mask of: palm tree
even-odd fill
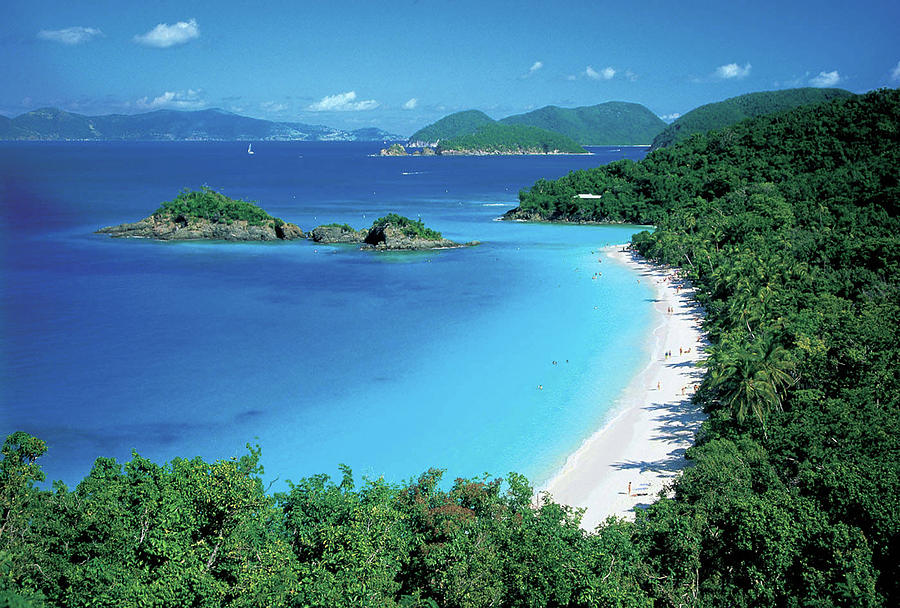
[[[739,422],[743,421],[749,412],[762,423],[765,438],[767,438],[766,419],[772,411],[781,411],[786,391],[796,380],[793,374],[795,366],[787,350],[769,336],[761,336],[750,343],[731,347],[720,347],[711,354],[709,361],[711,373],[710,387],[718,390],[720,401],[731,409]]]

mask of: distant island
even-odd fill
[[[815,88],[807,87],[773,91],[755,92],[700,106],[681,116],[671,124],[665,127],[653,140],[651,149],[656,150],[687,139],[695,133],[701,133],[734,125],[746,119],[787,110],[806,105],[830,101],[834,99],[852,97],[852,93],[843,89],[831,88]]]
[[[586,154],[586,150],[574,140],[567,136],[534,126],[518,124],[505,124],[494,121],[479,111],[473,110],[452,114],[417,132],[408,142],[408,146],[418,149],[411,153],[418,155],[509,155],[532,154]],[[395,144],[381,151],[381,156],[402,156],[409,153],[401,144]]]
[[[0,140],[35,141],[55,141],[59,140],[80,141],[394,141],[403,140],[401,136],[371,127],[348,131],[344,131],[325,126],[291,122],[275,122],[242,116],[219,109],[192,111],[160,110],[141,114],[89,116],[68,112],[55,108],[42,108],[11,118],[0,116]]]
[[[608,102],[603,104],[573,108],[562,108],[555,106],[547,106],[529,113],[510,116],[496,121],[479,110],[468,110],[451,114],[415,132],[407,142],[407,146],[453,149],[457,147],[459,137],[482,136],[487,132],[491,138],[525,137],[524,147],[535,148],[527,140],[534,138],[534,131],[529,136],[522,131],[504,131],[502,127],[528,127],[563,136],[569,140],[566,146],[601,145],[649,145],[655,136],[667,125],[651,111],[640,104],[621,102]]]
[[[380,251],[410,251],[460,247],[476,245],[477,241],[462,244],[444,238],[441,233],[425,226],[421,220],[413,220],[395,213],[391,213],[374,221],[369,230],[357,230],[346,224],[328,224],[316,227],[309,234],[309,238],[316,242],[326,244],[357,244],[366,249],[374,249]]]
[[[294,240],[306,238],[304,232],[297,226],[270,215],[256,205],[245,201],[232,199],[208,188],[204,187],[198,191],[183,190],[173,201],[164,202],[154,213],[140,221],[102,228],[95,232],[102,234],[107,234],[115,238],[147,238],[159,240],[198,240],[261,241]]]

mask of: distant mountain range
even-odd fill
[[[533,127],[565,136],[582,145],[632,145],[649,144],[658,133],[667,125],[651,111],[640,104],[621,102],[608,102],[602,104],[573,108],[562,108],[555,106],[548,106],[528,113],[511,116],[495,121],[482,112],[475,110],[459,112],[447,116],[413,134],[409,139],[410,145],[434,145],[444,140],[472,135],[487,125],[516,125]]]
[[[662,148],[686,139],[695,133],[702,133],[736,124],[746,119],[776,112],[784,111],[800,106],[824,102],[839,98],[853,96],[852,92],[835,88],[796,88],[776,91],[755,92],[700,106],[681,116],[656,136],[652,144],[652,149]]]
[[[217,109],[193,111],[162,110],[132,115],[115,114],[98,116],[88,116],[68,112],[55,108],[42,108],[11,118],[0,116],[0,140],[86,140],[173,141],[207,140],[212,141],[374,141],[403,140],[401,136],[375,128],[364,128],[351,131],[345,131],[325,126],[290,122],[276,122],[247,117]]]

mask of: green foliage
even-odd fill
[[[260,225],[269,222],[274,226],[280,226],[284,224],[283,220],[271,216],[254,204],[245,201],[232,199],[205,186],[198,191],[183,190],[174,200],[165,202],[152,215],[176,219],[181,218],[185,220],[194,219],[202,219],[214,222],[229,223],[236,221],[246,221],[251,225]]]
[[[339,228],[345,232],[356,232],[356,230],[349,225],[345,223],[331,223],[322,225],[323,228]]]
[[[695,133],[703,133],[733,125],[749,118],[788,110],[798,106],[814,104],[851,96],[850,92],[842,89],[810,88],[798,88],[778,91],[756,92],[701,106],[683,115],[659,133],[652,141],[652,149],[662,148],[687,139]]]
[[[415,132],[409,139],[410,142],[420,142],[434,145],[444,140],[473,133],[482,126],[495,122],[488,116],[479,110],[468,110],[451,114]]]
[[[94,606],[196,605],[201,606],[287,605],[295,580],[290,549],[280,530],[281,522],[272,498],[265,495],[259,480],[258,449],[241,458],[208,464],[199,459],[180,460],[161,466],[135,455],[124,467],[112,459],[98,459],[92,471],[72,493],[59,485],[54,492],[31,490],[32,499],[20,512],[25,524],[18,527],[14,544],[0,537],[7,570],[3,586],[25,596],[44,597],[49,605]],[[34,474],[17,467],[18,486]],[[14,459],[4,454],[4,464]],[[10,484],[8,479],[3,480],[4,491]]]
[[[498,123],[492,123],[478,128],[474,133],[443,140],[438,147],[439,152],[503,154],[541,153],[587,153],[582,147],[569,137],[534,127],[523,125],[506,125]]]
[[[419,238],[429,240],[442,240],[442,233],[426,227],[421,219],[413,220],[395,213],[391,213],[374,221],[372,227],[374,229],[378,228],[383,229],[385,226],[390,225],[400,230],[407,236],[413,238]]]
[[[593,170],[574,172],[556,181],[541,180],[520,194],[521,211],[550,219],[623,221],[656,224],[655,231],[636,234],[631,245],[649,259],[674,266],[697,287],[697,300],[706,308],[704,327],[712,343],[706,363],[709,371],[695,399],[709,414],[697,445],[688,452],[695,462],[676,485],[676,500],[658,502],[637,520],[633,538],[650,573],[644,588],[662,605],[813,605],[880,606],[900,603],[900,466],[900,222],[898,215],[900,150],[900,90],[884,90],[748,120],[651,153],[640,163],[621,162]],[[579,199],[579,193],[602,194],[601,199]]]
[[[562,108],[555,106],[548,106],[523,114],[503,118],[499,122],[510,125],[515,124],[533,126],[567,136],[582,145],[636,145],[649,144],[666,126],[662,120],[647,108],[639,104],[622,102],[609,102],[592,106],[572,108]]]
[[[52,492],[34,489],[27,480],[40,477],[31,457],[41,451],[43,443],[22,433],[8,438],[9,456],[4,461],[16,476],[14,487],[29,486],[34,499],[22,507],[17,534],[27,545],[3,544],[6,575],[0,586],[0,600],[10,605],[121,606],[180,606],[479,607],[488,605],[533,606],[651,606],[637,579],[639,555],[628,528],[615,524],[594,538],[578,528],[580,513],[547,500],[533,507],[533,490],[522,476],[511,474],[504,491],[501,479],[457,479],[449,489],[441,489],[441,471],[430,470],[416,480],[399,485],[365,479],[359,486],[346,466],[339,484],[322,474],[300,480],[285,493],[267,497],[259,481],[258,449],[231,461],[176,460],[161,466],[135,455],[126,465],[102,457],[73,493],[61,487]]]

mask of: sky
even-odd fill
[[[419,0],[167,1],[6,0],[0,34],[0,114],[12,117],[47,105],[87,115],[146,112],[158,109],[221,109],[256,118],[326,125],[347,130],[375,126],[404,136],[452,112],[478,108],[496,119],[550,105],[574,107],[613,101],[639,102],[668,122],[698,106],[749,92],[807,86],[834,86],[857,92],[900,85],[900,1],[703,1],[519,1]]]

